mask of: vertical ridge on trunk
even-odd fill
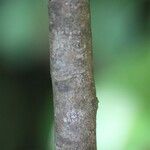
[[[90,21],[90,5],[89,0],[49,0],[49,11],[50,21],[49,19],[50,27],[50,61],[51,73],[53,88],[53,93],[55,121],[55,146],[56,150],[96,150],[96,121],[97,101],[94,82],[93,76],[92,55],[92,41]]]

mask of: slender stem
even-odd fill
[[[50,32],[50,61],[51,73],[53,88],[53,93],[55,121],[55,134],[56,150],[96,150],[96,120],[97,102],[94,81],[93,77],[92,54],[92,41],[90,21],[90,5],[89,0],[49,0]]]

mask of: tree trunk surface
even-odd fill
[[[95,89],[95,85],[93,76],[92,55],[92,41],[90,19],[90,5],[89,0],[49,0],[49,4],[50,28],[50,60],[51,74],[53,87],[53,91],[55,126],[55,150],[96,150],[96,121],[97,101]]]

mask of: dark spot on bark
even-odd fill
[[[60,137],[62,136],[58,136],[56,137],[57,139],[57,143],[60,148],[63,144],[69,145],[72,145],[72,141],[69,140],[71,139]]]
[[[69,26],[71,28],[73,24],[74,20],[74,18],[72,17],[65,17],[63,21],[64,21],[64,24],[67,28]]]
[[[66,85],[68,84],[63,81],[59,81],[61,82],[55,82],[55,86],[56,86],[59,92],[67,92],[71,90],[71,87],[68,85]]]
[[[75,66],[82,69],[82,67],[83,69],[86,63],[86,62],[83,58],[80,58],[76,59],[76,61],[74,63]]]
[[[51,10],[50,8],[51,12],[54,12],[52,13],[58,16],[62,15],[61,14],[62,6],[60,2],[54,1],[56,2],[51,2],[51,6],[50,4],[51,8]]]

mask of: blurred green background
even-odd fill
[[[93,35],[93,45],[94,63],[95,79],[97,92],[97,96],[99,100],[99,107],[97,115],[97,142],[98,150],[150,150],[150,70],[150,0],[91,0],[92,27]],[[47,0],[0,0],[0,150],[45,150],[49,149],[53,150],[53,113],[52,92],[50,80],[49,69],[48,19],[47,4]]]

